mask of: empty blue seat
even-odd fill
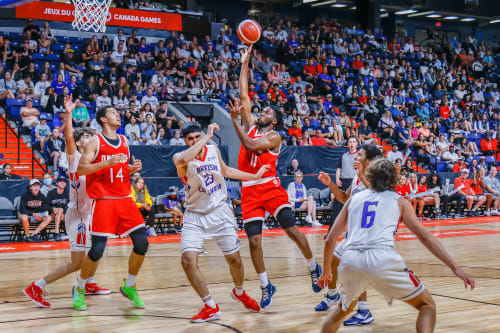
[[[45,59],[45,55],[41,53],[35,53],[33,54],[32,55],[32,59],[36,61],[37,60],[41,60]]]
[[[46,60],[51,61],[59,61],[61,58],[59,54],[49,54],[46,56]],[[64,49],[64,46],[63,47]]]

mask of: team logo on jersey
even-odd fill
[[[280,185],[279,184],[279,178],[278,180],[277,178],[273,180],[273,184],[276,186]]]
[[[87,243],[87,228],[84,223],[80,223],[78,226],[77,231],[77,237],[76,241],[77,245],[80,245],[85,246]]]
[[[69,175],[71,186],[71,187],[76,190],[80,188],[79,176],[76,172],[74,173],[70,173]]]

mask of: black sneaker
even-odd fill
[[[42,239],[40,235],[38,234],[34,234],[36,235],[33,235],[27,238],[28,242],[38,243],[43,241],[42,240]]]
[[[61,241],[62,239],[61,240],[61,235],[58,233],[54,235],[53,240],[56,241]]]

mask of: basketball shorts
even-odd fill
[[[340,241],[334,250],[334,255],[339,259],[341,259],[344,252],[345,242],[345,237],[341,242]]]
[[[372,249],[358,250],[346,249],[342,256],[338,269],[338,279],[341,285],[340,291],[343,309],[346,310],[354,299],[355,300],[371,285],[383,295],[389,305],[394,298],[406,301],[414,298],[423,292],[425,288],[423,284],[407,267],[402,257],[391,247],[381,247]]]
[[[91,248],[91,237],[89,232],[89,228],[91,220],[91,215],[89,214],[82,213],[75,209],[70,208],[67,212],[65,218],[65,223],[66,231],[69,241],[71,251],[85,251]]]
[[[279,178],[274,178],[274,179],[265,183],[251,186],[242,186],[241,191],[241,205],[243,222],[245,223],[258,220],[263,221],[265,220],[265,212],[267,211],[275,217],[277,216],[281,209],[287,207],[292,208],[288,198],[288,194],[284,188],[281,185]]]
[[[233,213],[227,204],[224,203],[207,214],[200,214],[187,211],[184,213],[184,217],[181,238],[181,252],[193,251],[202,253],[205,252],[204,245],[205,241],[209,239],[214,239],[222,251],[224,255],[229,255],[238,251],[241,247],[241,243],[237,235],[237,223]]]
[[[90,234],[100,236],[110,236],[117,235],[121,237],[127,235],[135,230],[145,226],[144,218],[136,204],[131,197],[124,197],[126,198],[112,199],[99,199],[93,200],[92,217],[92,222],[90,228]]]

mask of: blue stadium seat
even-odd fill
[[[57,43],[53,45],[52,44],[51,49],[53,51],[60,52],[64,50],[64,44],[62,43]]]
[[[6,103],[8,107],[15,106],[22,106],[23,104],[22,100],[20,99],[15,98],[11,99],[7,99],[6,102]]]
[[[61,59],[60,54],[49,54],[46,56],[46,60],[51,61],[59,61]],[[63,46],[64,48],[64,45]]]
[[[33,54],[32,55],[32,60],[41,60],[45,59],[45,55],[41,53],[35,53]]]

